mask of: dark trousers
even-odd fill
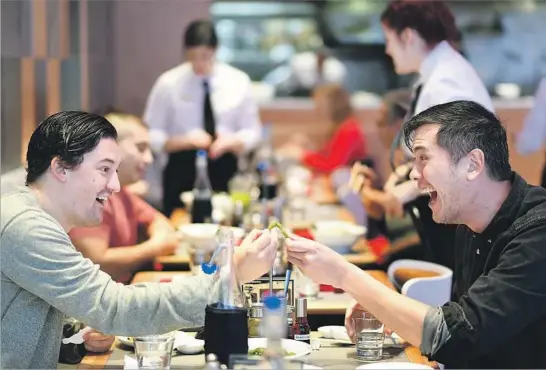
[[[163,173],[163,212],[168,218],[174,209],[179,208],[185,208],[180,198],[180,194],[185,191],[189,191],[193,189],[196,175],[195,161],[196,155],[196,150],[186,150],[170,154],[167,165]],[[209,158],[208,165],[208,173],[212,188],[214,192],[228,192],[228,181],[233,177],[237,170],[237,157],[231,153],[227,153],[222,156],[213,160]]]
[[[542,175],[541,186],[544,188],[546,188],[546,164],[544,168],[543,167]]]

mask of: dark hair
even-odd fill
[[[452,42],[459,37],[459,32],[453,14],[445,2],[438,0],[397,0],[390,3],[381,15],[381,22],[386,26],[394,30],[399,34],[405,29],[408,28],[415,30],[425,41],[430,48],[445,40]]]
[[[214,25],[211,21],[207,20],[197,20],[190,23],[186,30],[184,34],[184,47],[189,48],[201,46],[204,46],[212,48],[216,48],[218,44],[218,41]]]
[[[412,94],[410,89],[404,88],[393,90],[388,92],[384,95],[382,100],[387,108],[387,124],[391,125],[399,119],[404,119],[410,107]]]
[[[72,169],[82,163],[84,155],[95,149],[101,139],[108,138],[117,139],[117,132],[113,125],[103,117],[95,114],[76,111],[65,111],[51,115],[41,122],[33,133],[28,144],[27,157],[27,168],[26,185],[32,184],[37,181],[48,169],[53,158],[58,157],[67,169]]]
[[[437,145],[444,149],[449,153],[454,164],[474,149],[480,149],[484,153],[486,168],[491,178],[500,181],[508,180],[511,175],[506,131],[499,119],[491,112],[481,105],[473,101],[460,100],[433,106],[418,114],[403,125],[403,135],[405,144],[411,149],[415,131],[420,127],[427,124],[434,124],[441,125],[436,137]]]

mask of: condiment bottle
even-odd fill
[[[296,304],[296,317],[295,321],[292,326],[292,331],[294,340],[301,341],[310,344],[310,326],[308,322],[307,313],[307,298],[298,298]]]
[[[264,315],[264,308],[262,303],[253,303],[249,310],[248,329],[248,333],[249,337],[253,338],[262,337],[262,332],[261,328],[263,315]]]

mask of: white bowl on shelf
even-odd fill
[[[366,235],[367,230],[366,227],[345,221],[335,220],[329,221],[316,221],[312,231],[313,236],[316,241],[329,247],[341,254],[351,253],[353,247],[358,239]]]

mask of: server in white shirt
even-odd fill
[[[517,139],[517,150],[520,154],[525,155],[535,152],[542,148],[546,141],[546,78],[543,78],[540,83],[535,95],[534,103],[533,107],[525,119],[522,129],[519,133]],[[542,174],[541,186],[546,188],[546,167],[545,167]]]
[[[209,177],[214,191],[228,191],[228,182],[237,170],[237,155],[255,149],[261,138],[261,124],[257,105],[251,95],[251,80],[247,74],[229,65],[214,60],[218,42],[213,23],[207,20],[196,20],[187,27],[184,36],[186,62],[164,73],[158,78],[149,95],[144,115],[144,119],[150,127],[151,144],[154,151],[168,153],[168,160],[163,173],[163,212],[169,216],[173,209],[184,206],[180,200],[180,193],[192,189],[195,177],[195,156],[198,149],[209,150]]]
[[[491,98],[486,88],[473,67],[452,44],[460,38],[453,14],[445,2],[437,0],[416,0],[410,1],[398,0],[390,3],[381,15],[381,20],[386,42],[386,52],[392,59],[396,73],[401,74],[418,73],[418,78],[413,88],[413,97],[406,120],[432,106],[456,100],[469,100],[477,102],[489,110],[494,111]],[[432,219],[432,214],[428,204],[428,195],[423,195],[417,186],[416,181],[409,179],[409,171],[401,171],[404,173],[396,184],[387,190],[385,199],[387,203],[399,202],[412,216],[420,234],[423,243],[435,260],[449,267],[452,263],[451,253],[454,230],[453,226],[436,224]],[[393,149],[399,147],[399,136],[393,144]]]

